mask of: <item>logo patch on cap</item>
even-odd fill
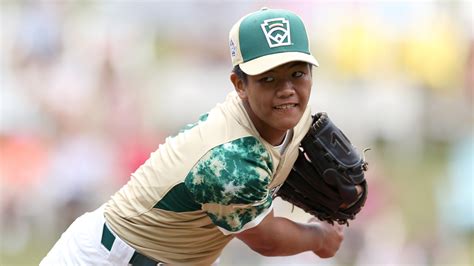
[[[282,18],[275,18],[266,20],[260,25],[265,35],[268,44],[270,48],[282,46],[287,46],[292,45],[291,41],[290,28],[289,20]]]
[[[236,48],[235,44],[232,39],[231,39],[229,43],[231,53],[231,57],[235,57],[236,55]]]

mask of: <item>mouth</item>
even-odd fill
[[[273,108],[277,110],[286,110],[294,108],[296,108],[298,104],[292,103],[288,103],[290,104],[285,104],[274,106]]]

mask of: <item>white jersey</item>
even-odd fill
[[[286,146],[283,153],[260,137],[247,114],[241,100],[236,93],[231,92],[225,102],[216,106],[208,113],[203,115],[197,123],[190,125],[175,136],[169,137],[131,177],[130,181],[112,197],[105,207],[105,215],[106,223],[117,236],[139,252],[156,260],[178,265],[209,265],[216,260],[224,247],[232,238],[234,234],[255,226],[271,211],[273,191],[285,180],[298,155],[298,146],[311,124],[311,117],[309,107],[286,141]]]

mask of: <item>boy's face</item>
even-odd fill
[[[267,135],[278,134],[294,127],[300,120],[305,110],[309,100],[312,84],[312,78],[311,65],[303,62],[290,62],[258,75],[248,77],[247,83],[232,80],[240,97],[244,101],[247,111],[255,126],[262,136]]]

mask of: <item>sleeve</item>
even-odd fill
[[[192,169],[185,179],[185,184],[193,196],[195,201],[201,204],[202,208],[208,215],[214,224],[220,228],[225,234],[236,233],[250,228],[257,225],[270,212],[272,204],[272,196],[268,188],[272,174],[272,158],[261,142],[254,137],[244,137],[215,147],[205,154]]]

